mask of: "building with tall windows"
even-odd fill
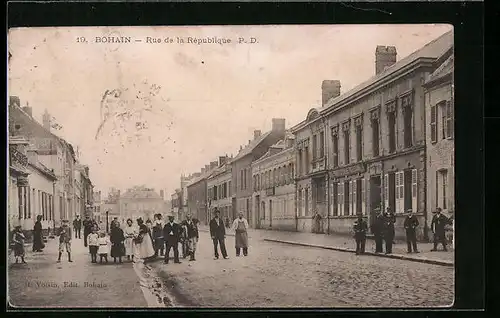
[[[307,220],[299,230],[332,233],[351,233],[356,214],[364,214],[371,222],[377,207],[383,210],[390,209],[396,214],[396,237],[405,237],[403,223],[406,210],[412,209],[422,225],[417,231],[417,236],[421,239],[426,237],[427,220],[425,191],[426,181],[426,134],[424,81],[436,68],[436,61],[453,46],[453,33],[448,32],[398,62],[396,47],[378,46],[375,50],[375,75],[344,94],[340,94],[340,83],[334,86],[335,80],[323,84],[323,106],[310,110],[305,120],[291,129],[296,136],[297,158],[297,206]]]
[[[291,133],[287,132],[285,138],[272,145],[264,155],[252,163],[253,197],[252,196],[253,205],[251,221],[254,228],[295,231],[297,228],[297,211],[295,205],[295,185],[294,180],[295,160],[294,137]]]
[[[430,222],[432,218],[432,214],[438,207],[442,209],[444,214],[450,217],[454,216],[455,211],[454,180],[454,155],[455,151],[454,134],[454,104],[453,81],[454,61],[453,48],[449,48],[436,62],[437,69],[433,73],[428,76],[424,85],[425,93],[426,139],[427,161],[426,160],[427,183],[427,226],[430,226]],[[453,237],[452,232],[449,236]]]
[[[232,211],[231,186],[232,176],[231,164],[227,156],[221,156],[219,159],[219,165],[207,179],[207,190],[208,214],[205,220],[210,220],[213,216],[210,212],[217,208],[220,212],[223,220],[229,219],[230,221],[233,218]]]

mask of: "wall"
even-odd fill
[[[189,185],[187,188],[188,198],[187,202],[188,206],[188,211],[182,211],[185,213],[190,212],[193,218],[197,218],[201,224],[206,224],[208,219],[207,216],[207,183],[206,179],[202,179],[194,184]],[[179,217],[184,219],[185,215]]]
[[[448,216],[454,215],[455,210],[454,183],[454,153],[455,151],[454,138],[446,139],[442,139],[442,119],[440,111],[438,112],[437,131],[437,142],[433,143],[431,139],[431,130],[430,126],[431,118],[431,105],[436,105],[442,101],[451,101],[453,96],[452,85],[449,81],[429,89],[426,95],[426,120],[428,124],[426,125],[427,135],[426,144],[427,142],[427,203],[428,223],[429,227],[432,217],[432,212],[438,207],[444,208],[442,202],[436,202],[436,190],[440,190],[440,197],[442,197],[442,189],[437,189],[436,180],[436,172],[442,169],[447,169],[448,176],[447,207],[443,209],[443,213]]]
[[[53,185],[53,181],[46,176],[30,165],[29,168],[30,175],[28,177],[29,182],[30,186],[30,196],[31,214],[31,218],[25,221],[23,228],[28,229],[33,227],[37,215],[42,215],[41,200],[43,192],[48,197],[49,194],[52,198],[50,201],[50,207],[47,213],[48,218],[43,220],[42,223],[43,228],[49,227],[54,228],[54,224],[55,225],[59,226],[60,219],[58,219],[54,209],[55,202]],[[52,210],[53,212],[54,219],[50,216],[49,211]],[[33,190],[35,190],[35,196],[33,196]]]

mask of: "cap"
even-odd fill
[[[411,209],[407,209],[407,213],[413,213],[412,209],[410,208]]]

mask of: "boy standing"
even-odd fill
[[[71,257],[71,237],[72,239],[71,229],[69,225],[69,221],[67,220],[63,220],[63,223],[60,229],[59,246],[59,254],[57,262],[61,262],[61,256],[65,249],[68,255],[68,262],[72,262]]]

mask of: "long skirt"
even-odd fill
[[[126,238],[124,242],[125,250],[125,254],[126,256],[130,256],[134,255],[134,244],[133,239],[131,236],[130,238]]]
[[[154,252],[155,253],[150,235],[144,235],[144,237],[141,243],[135,244],[134,249],[134,257],[139,257],[137,258],[145,259],[154,256]]]
[[[235,247],[238,248],[247,248],[248,246],[248,236],[246,231],[236,231],[235,238]]]
[[[34,233],[33,240],[33,251],[40,250],[44,248],[45,248],[45,244],[43,243],[43,239],[41,231],[40,233]]]
[[[17,257],[23,257],[25,254],[25,249],[23,244],[16,243],[13,248],[14,251],[14,255]]]
[[[118,257],[125,256],[125,247],[123,243],[113,243],[111,249],[111,257]]]

